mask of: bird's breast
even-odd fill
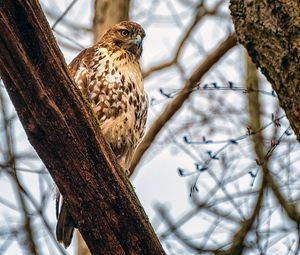
[[[94,63],[93,72],[89,84],[89,97],[100,122],[101,128],[105,138],[111,145],[116,154],[122,155],[130,147],[136,146],[139,142],[143,135],[147,116],[147,111],[148,103],[147,96],[144,89],[141,71],[138,62],[132,59],[120,58],[116,55],[105,55],[103,51],[99,61]]]

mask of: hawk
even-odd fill
[[[142,75],[139,63],[139,60],[142,53],[142,43],[145,33],[143,29],[138,23],[128,21],[124,21],[115,25],[105,33],[98,43],[93,46],[82,51],[69,65],[71,75],[73,76],[75,83],[90,103],[98,119],[104,138],[111,147],[119,163],[126,172],[129,168],[130,164],[135,149],[143,137],[147,115],[148,99],[144,89]],[[70,245],[74,229],[74,222],[66,207],[66,205],[63,201],[60,210],[57,208],[57,212],[58,220],[56,230],[57,240],[63,243],[66,248]],[[57,206],[59,205],[59,197],[57,200]]]

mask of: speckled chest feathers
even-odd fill
[[[128,169],[134,151],[143,136],[147,117],[148,100],[144,88],[139,62],[139,57],[141,53],[140,42],[133,40],[143,38],[137,31],[135,37],[130,39],[133,45],[132,47],[124,48],[117,39],[110,41],[111,37],[124,38],[118,35],[104,35],[103,39],[96,45],[82,52],[70,65],[72,74],[77,85],[89,101],[98,118],[103,135],[111,147],[124,170]],[[124,26],[117,30],[124,31]],[[138,54],[134,51],[138,50]]]

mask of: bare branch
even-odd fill
[[[183,48],[183,47],[190,38],[190,36],[199,23],[201,22],[204,17],[209,15],[213,15],[216,13],[223,2],[223,0],[220,1],[219,0],[211,10],[207,10],[204,5],[202,1],[198,4],[196,11],[195,16],[189,27],[187,28],[177,46],[174,54],[172,60],[170,60],[164,63],[162,63],[152,67],[148,70],[143,73],[143,77],[145,78],[149,76],[153,73],[157,71],[160,71],[177,63]]]
[[[28,254],[33,255],[38,255],[37,246],[35,240],[34,234],[33,232],[31,219],[29,214],[29,210],[24,198],[24,196],[21,190],[21,186],[19,178],[16,169],[16,160],[14,156],[15,154],[15,143],[11,134],[11,126],[7,116],[7,111],[1,90],[0,91],[0,108],[2,112],[3,119],[5,130],[4,128],[7,148],[7,160],[11,165],[13,170],[10,174],[14,182],[16,194],[21,206],[23,214],[24,221],[23,228],[26,238],[26,243],[28,251]]]
[[[130,173],[133,174],[134,170],[138,164],[145,152],[149,148],[156,137],[165,124],[168,122],[181,107],[183,104],[189,97],[192,92],[194,87],[196,87],[198,83],[206,72],[218,61],[232,48],[236,45],[236,39],[235,34],[231,34],[210,54],[207,57],[194,71],[185,84],[182,89],[178,94],[173,100],[172,102],[168,104],[166,108],[154,122],[146,134],[140,145],[137,148],[131,164]]]
[[[67,14],[72,8],[74,5],[78,0],[73,0],[68,6],[58,19],[55,21],[51,28],[53,29],[51,30],[54,30],[56,26]]]

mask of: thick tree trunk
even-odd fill
[[[45,164],[64,197],[74,220],[93,254],[165,254],[137,199],[128,180],[119,168],[111,151],[103,139],[98,123],[90,109],[85,104],[83,99],[68,74],[68,70],[37,0],[11,1],[0,0],[0,68],[1,76],[30,141]]]
[[[272,85],[278,96],[280,106],[284,109],[299,142],[300,140],[300,67],[300,2],[295,0],[230,0],[230,8],[238,39],[246,48],[253,61],[260,68]]]
[[[94,43],[96,43],[103,34],[106,31],[113,25],[117,23],[125,20],[129,20],[129,14],[130,0],[95,0],[94,13],[93,25]]]

